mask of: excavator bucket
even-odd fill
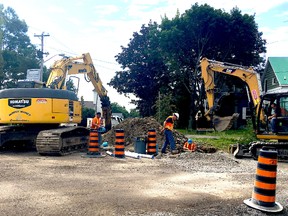
[[[236,120],[237,122],[238,116],[239,118],[239,113],[235,113],[231,116],[227,116],[223,117],[215,116],[213,118],[213,122],[215,130],[220,132],[223,131],[231,129],[231,128],[233,125]]]

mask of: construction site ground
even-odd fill
[[[189,138],[175,130],[173,133],[180,155],[172,157],[168,154],[159,159],[151,159],[147,158],[137,159],[128,157],[122,158],[117,158],[107,155],[100,158],[92,158],[87,155],[87,149],[60,157],[46,156],[41,156],[34,150],[24,151],[13,149],[1,149],[0,154],[0,215],[11,216],[27,215],[32,216],[37,215],[67,215],[72,216],[77,215],[94,216],[101,215],[105,216],[132,215],[139,216],[152,215],[172,216],[177,215],[181,216],[200,215],[210,216],[237,215],[268,215],[259,211],[246,206],[243,201],[251,198],[253,189],[257,165],[257,161],[250,158],[236,159],[232,155],[207,146],[197,143],[198,148],[196,152],[182,152],[183,143]],[[125,120],[103,135],[102,140],[108,143],[108,148],[112,148],[115,141],[115,130],[122,128],[125,132],[125,150],[135,150],[136,138],[146,139],[148,130],[156,129],[157,144],[160,149],[164,141],[164,136],[160,132],[161,126],[154,118],[132,118]],[[287,185],[288,173],[288,163],[278,162],[276,200],[285,208],[279,215],[287,215],[288,195]]]
[[[109,156],[101,158],[88,158],[86,152],[78,152],[61,157],[41,156],[34,151],[13,151],[8,150],[0,152],[0,215],[30,215],[86,215],[90,216],[101,215],[182,215],[256,215],[272,215],[250,208],[242,202],[251,197],[254,184],[257,161],[250,159],[235,159],[232,155],[223,152],[209,153],[194,152],[194,153],[183,152],[177,158],[172,158],[167,155],[159,159],[150,159],[146,158],[136,159],[127,157],[122,159]],[[288,199],[287,181],[288,177],[288,164],[278,162],[276,199],[285,209],[277,215],[288,215],[287,209]]]

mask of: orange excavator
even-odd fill
[[[229,76],[233,76],[243,83],[247,90],[247,94],[249,101],[252,122],[253,124],[253,128],[259,141],[251,143],[247,145],[238,145],[234,155],[235,157],[240,158],[244,156],[249,155],[256,159],[261,148],[265,146],[276,148],[278,152],[278,157],[286,161],[288,157],[288,93],[263,93],[262,90],[259,74],[255,72],[252,68],[242,66],[228,63],[211,60],[204,58],[201,61],[201,71],[206,93],[209,109],[204,115],[208,121],[213,121],[213,114],[215,87],[214,79],[215,73],[220,73]],[[278,105],[279,109],[276,110],[275,127],[276,132],[272,133],[268,117],[271,113],[271,108],[269,108],[273,102]],[[216,126],[221,130],[224,130],[230,127],[231,123],[235,120],[237,113],[232,116],[228,117],[222,122],[220,117],[215,122],[220,125]]]

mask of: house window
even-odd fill
[[[274,78],[276,77],[272,78],[272,85],[276,85],[276,78]]]

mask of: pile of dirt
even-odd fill
[[[157,122],[154,118],[150,117],[146,117],[144,118],[130,118],[126,119],[119,124],[115,126],[108,132],[102,135],[102,140],[103,142],[107,141],[110,146],[114,145],[115,141],[115,131],[118,129],[122,129],[124,130],[125,138],[125,146],[134,145],[136,139],[139,138],[143,138],[147,139],[149,130],[154,129],[156,130],[156,144],[157,142],[159,148],[161,148],[164,142],[164,134],[160,134],[162,126],[162,125]],[[176,144],[177,149],[182,149],[183,145],[187,140],[187,137],[181,133],[174,129],[173,133]]]

